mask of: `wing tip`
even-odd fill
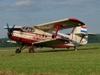
[[[75,18],[69,18],[69,20],[81,23],[83,25],[84,25],[86,24],[81,21]]]

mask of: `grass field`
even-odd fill
[[[33,53],[28,53],[28,50],[23,50],[21,54],[16,54],[15,51],[16,48],[0,48],[0,75],[2,74],[3,75],[15,75],[19,74],[24,75],[30,75],[28,74],[33,75],[100,75],[100,44],[94,43],[92,44],[87,44],[86,46],[80,47],[79,46],[78,51],[73,51],[73,49],[68,49],[70,50],[64,49],[54,49],[54,50],[50,48],[36,49],[35,51],[37,52]]]

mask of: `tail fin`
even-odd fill
[[[84,26],[81,26],[73,28],[72,32],[70,36],[70,40],[71,38],[75,44],[79,45],[83,45],[87,43],[88,38],[87,34],[87,30],[86,25],[82,25]]]

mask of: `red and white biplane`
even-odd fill
[[[29,53],[33,53],[34,51],[34,47],[44,47],[59,48],[68,48],[73,47],[75,50],[77,46],[79,46],[83,45],[87,43],[87,38],[88,38],[87,34],[87,30],[85,24],[79,20],[75,18],[67,18],[69,19],[65,19],[52,22],[47,23],[34,26],[30,27],[32,26],[10,26],[7,24],[8,25],[3,28],[8,30],[7,34],[10,39],[14,41],[20,45],[20,48],[16,49],[15,53],[16,52],[17,53],[21,53],[21,51],[25,48],[23,47],[29,46]],[[63,29],[67,29],[68,28],[73,28],[72,33],[70,35],[59,33],[58,31]],[[50,33],[53,32],[53,34]],[[61,36],[58,36],[59,35]]]

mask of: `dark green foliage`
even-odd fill
[[[17,45],[18,44],[10,43],[9,41],[9,43],[6,41],[10,39],[6,38],[1,38],[0,41],[0,47],[16,47]]]
[[[97,34],[97,36],[89,36],[88,38],[88,42],[91,43],[100,43],[100,34]]]

